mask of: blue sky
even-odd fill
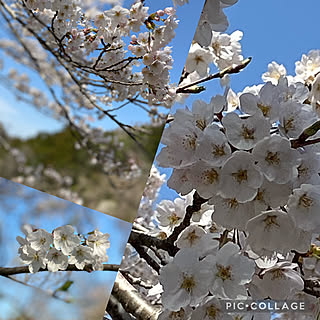
[[[0,257],[0,266],[16,266],[20,265],[17,253],[19,246],[15,236],[24,236],[20,229],[22,223],[27,222],[33,224],[50,232],[55,228],[73,222],[79,218],[82,220],[76,231],[82,233],[86,233],[93,230],[97,227],[101,232],[110,234],[110,247],[107,251],[109,258],[109,263],[120,264],[131,228],[131,224],[121,220],[49,195],[28,187],[23,186],[1,178],[1,182],[6,181],[5,188],[7,195],[0,197],[1,236]],[[79,306],[74,306],[74,304],[68,304],[52,298],[45,298],[46,295],[33,289],[27,287],[0,276],[0,294],[4,295],[0,302],[1,319],[6,320],[17,305],[12,303],[12,299],[18,291],[21,302],[20,307],[22,307],[24,302],[35,299],[34,295],[44,298],[50,309],[55,309],[56,319],[70,319],[70,315],[75,313]],[[107,294],[111,291],[116,276],[116,272],[109,272],[102,271],[93,273],[81,272],[73,272],[69,278],[75,283],[70,287],[70,294],[82,305],[89,301],[95,289],[101,290],[100,297],[106,301]],[[65,210],[57,209],[51,212],[37,214],[35,209],[38,202],[51,202],[53,201],[65,204]],[[48,273],[44,272],[33,275],[35,284],[43,282]],[[20,192],[24,192],[27,197],[22,197]],[[56,284],[52,289],[58,288]],[[24,275],[19,278],[23,279]]]
[[[16,100],[13,94],[7,89],[0,86],[0,118],[11,135],[19,136],[25,138],[36,135],[39,131],[54,132],[62,128],[62,124],[40,113],[32,107],[25,103]],[[178,82],[181,74],[193,36],[204,1],[204,0],[193,1],[187,6],[177,7],[177,14],[180,21],[178,29],[176,31],[176,36],[170,45],[173,47],[174,68],[171,73],[172,82]],[[143,123],[149,120],[145,111],[130,104],[129,106],[117,112],[119,120],[129,124]],[[150,7],[149,12],[154,12],[158,10],[172,5],[172,0],[167,0],[157,1],[147,0],[146,5]],[[102,126],[107,129],[112,129],[117,128],[114,122],[106,118],[105,120],[99,122],[99,126]],[[43,84],[39,81],[35,75],[31,75],[34,85],[44,90],[46,90]],[[5,57],[5,70],[16,66],[16,64]],[[132,0],[126,0],[124,6],[128,7]],[[19,67],[18,71],[28,72],[26,68]],[[116,104],[113,107],[120,105]]]

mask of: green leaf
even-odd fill
[[[74,282],[70,280],[67,280],[63,285],[56,290],[56,292],[61,291],[66,292]]]

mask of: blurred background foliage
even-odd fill
[[[54,169],[63,177],[71,177],[72,183],[68,188],[83,200],[82,205],[122,219],[130,222],[134,220],[149,171],[161,137],[163,126],[144,125],[136,128],[139,141],[143,149],[133,140],[121,130],[105,131],[105,137],[110,143],[103,146],[108,153],[113,153],[115,161],[121,164],[109,173],[100,163],[93,164],[88,150],[81,148],[75,148],[77,141],[71,130],[67,127],[62,131],[50,134],[46,133],[40,133],[36,136],[28,139],[22,139],[8,136],[3,127],[0,129],[1,137],[5,139],[12,149],[19,149],[26,158],[23,166],[41,169],[46,168]],[[64,197],[58,192],[61,187],[51,178],[38,175],[37,179],[20,179],[23,168],[16,160],[12,153],[0,144],[0,176],[26,185],[57,196]],[[134,163],[137,169],[130,172],[130,167]]]

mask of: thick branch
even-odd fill
[[[115,320],[133,320],[133,317],[125,311],[121,304],[118,301],[113,295],[110,295],[110,297],[108,301],[107,310],[108,314]]]
[[[163,240],[143,233],[142,232],[132,231],[128,241],[134,248],[144,246],[149,247],[153,247],[167,251],[172,257],[178,252],[178,248],[173,244],[178,238],[179,234],[186,228],[190,225],[191,219],[193,214],[197,212],[201,209],[201,205],[208,201],[206,199],[202,199],[196,191],[193,197],[193,203],[186,208],[186,213],[184,218],[181,224],[174,229],[172,233],[168,238]]]
[[[143,295],[142,295],[125,279],[123,275],[119,272],[115,281],[114,286],[112,291],[112,295],[118,300],[126,311],[131,314],[135,316],[137,320],[157,320],[160,308],[154,306],[144,299]],[[106,309],[108,313],[112,308],[112,302],[114,301],[109,301]]]
[[[202,204],[203,204],[208,201],[207,199],[203,199],[197,192],[195,192],[193,198],[193,203],[186,208],[186,213],[184,218],[181,224],[176,227],[173,232],[165,241],[173,245],[182,231],[190,225],[190,223],[193,213],[194,213],[198,212],[201,208]]]
[[[174,256],[177,252],[178,248],[169,243],[165,240],[160,239],[153,236],[148,235],[144,233],[135,231],[132,231],[129,238],[128,242],[134,247],[138,245],[140,246],[142,245],[148,247],[153,247],[167,251],[170,255]]]
[[[7,277],[7,276],[19,274],[30,273],[29,268],[28,266],[21,266],[17,267],[0,267],[0,275],[3,276]],[[75,265],[71,264],[69,264],[66,270],[63,271],[92,271],[92,265],[86,265],[83,270],[78,269]],[[103,271],[112,271],[117,272],[120,266],[115,264],[104,264],[103,267]],[[40,269],[39,272],[48,271],[47,267],[46,269]],[[62,271],[64,270],[60,270],[58,271]]]

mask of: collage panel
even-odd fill
[[[276,1],[207,0],[177,89],[178,97],[168,117],[155,160],[148,179],[120,269],[107,307],[108,319],[207,320],[318,320],[320,316],[320,275],[319,271],[320,229],[320,188],[319,109],[320,49],[315,30],[320,29],[317,15],[318,3],[310,2],[304,6],[305,14],[301,17],[301,3],[295,0],[288,3]]]
[[[1,62],[0,85],[0,176],[130,222],[134,220],[139,203],[161,135],[166,117],[175,98],[174,83],[178,82],[201,11],[204,0],[192,3],[187,7],[175,6],[172,0],[160,1],[121,0],[51,1],[33,0],[11,1],[1,0],[0,5],[0,19],[3,27],[0,32],[0,58]]]
[[[104,317],[106,305],[112,289],[131,229],[132,224],[124,221],[22,185],[3,178],[0,178],[0,278],[0,307],[2,320],[38,320],[42,319],[55,320],[68,320],[72,319],[85,320],[100,320]]]

